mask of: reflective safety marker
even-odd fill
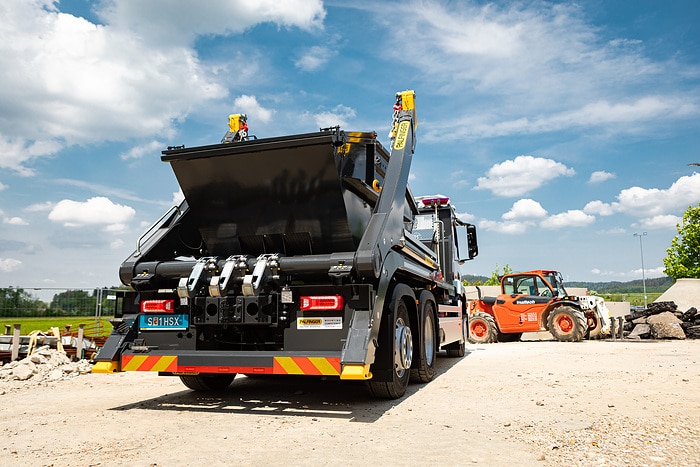
[[[125,355],[122,358],[122,371],[148,371],[169,372],[173,372],[177,371],[177,356],[159,356]]]
[[[339,358],[314,357],[274,357],[274,363],[273,374],[280,374],[305,375],[316,375],[339,376],[341,367]]]

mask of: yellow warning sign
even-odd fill
[[[410,121],[406,120],[399,122],[397,133],[394,145],[394,150],[401,150],[405,147],[408,134],[410,127]]]
[[[342,317],[309,317],[307,318],[297,318],[297,328],[301,330],[320,329],[342,329]]]

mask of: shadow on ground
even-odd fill
[[[404,397],[397,400],[376,399],[371,394],[365,382],[349,381],[341,381],[337,378],[298,376],[250,376],[238,375],[229,388],[223,391],[205,393],[185,390],[112,408],[117,411],[136,410],[159,410],[183,412],[237,413],[279,416],[346,419],[355,422],[373,423],[393,407],[397,406],[421,390],[424,384],[411,383]],[[436,363],[436,379],[462,360],[457,358],[437,358]]]

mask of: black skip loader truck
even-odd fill
[[[186,199],[161,217],[138,241],[136,249],[120,266],[120,280],[133,289],[119,298],[111,335],[96,356],[93,372],[151,371],[180,377],[186,387],[198,391],[226,389],[237,374],[316,375],[366,381],[375,397],[398,398],[405,393],[409,380],[428,383],[434,377],[436,353],[443,348],[449,356],[463,357],[467,340],[467,311],[458,265],[478,255],[475,226],[460,221],[446,196],[414,198],[407,184],[415,143],[416,116],[413,90],[396,93],[401,106],[395,113],[391,150],[384,149],[373,132],[345,132],[336,127],[313,133],[259,139],[247,136],[234,142],[189,148],[179,147],[163,151],[162,160],[170,163]]]

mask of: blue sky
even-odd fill
[[[623,281],[642,278],[639,233],[645,232],[643,249],[646,278],[662,276],[663,258],[685,209],[700,202],[700,172],[687,164],[700,161],[700,8],[696,0],[543,2],[420,1],[382,2],[357,1],[121,0],[87,1],[11,0],[0,2],[0,224],[0,287],[96,287],[118,285],[118,269],[143,231],[182,196],[168,163],[160,162],[160,151],[169,145],[217,144],[226,130],[229,113],[247,112],[251,134],[261,137],[308,132],[336,124],[350,131],[377,131],[386,147],[394,92],[414,88],[420,124],[410,183],[415,195],[441,193],[450,196],[462,218],[479,226],[480,256],[462,269],[466,273],[489,275],[497,265],[516,269],[549,268],[561,270],[566,280]]]

